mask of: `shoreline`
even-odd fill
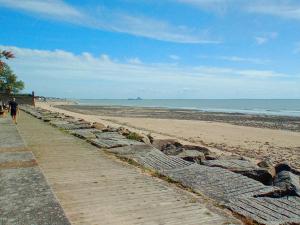
[[[234,110],[218,108],[210,108],[212,109],[207,108],[187,107],[183,107],[153,106],[148,106],[126,105],[99,105],[85,104],[81,104],[81,103],[77,101],[70,104],[68,105],[75,105],[87,107],[122,107],[126,108],[126,107],[130,108],[131,107],[138,108],[153,109],[178,110],[195,111],[201,113],[225,114],[234,115],[254,116],[269,117],[284,117],[291,118],[300,119],[300,114],[298,115],[292,115],[281,113],[275,113],[277,112],[281,112],[283,111],[261,110],[251,110],[246,109]],[[290,112],[296,112],[294,111],[287,111]]]
[[[299,106],[300,102],[300,99],[141,99],[142,101],[138,100],[118,99],[78,99],[77,102],[79,105],[88,106],[104,106],[127,107],[138,107],[159,108],[183,110],[196,110],[201,112],[218,113],[224,113],[243,114],[260,116],[277,116],[300,117],[300,110]]]
[[[234,125],[253,127],[264,128],[287,130],[298,132],[300,132],[300,117],[256,114],[239,113],[217,112],[189,109],[158,107],[123,106],[107,106],[79,105],[65,104],[63,105],[57,105],[59,108],[88,114],[117,117],[121,116],[132,117],[140,117],[160,119],[168,119],[191,120],[208,121],[215,122],[228,123]]]
[[[159,118],[162,112],[153,108],[151,112],[143,112],[133,106],[130,110],[130,117],[124,107],[117,108],[113,107],[114,114],[107,115],[107,111],[95,110],[95,108],[83,109],[78,110],[77,105],[58,106],[62,104],[58,102],[50,102],[48,103],[37,103],[37,106],[50,110],[67,114],[75,117],[84,119],[90,122],[100,122],[110,126],[123,126],[132,130],[146,134],[151,133],[154,137],[166,139],[168,138],[177,139],[186,143],[191,143],[208,147],[213,151],[224,154],[232,153],[258,160],[269,158],[275,163],[283,161],[288,161],[296,168],[300,168],[300,132],[295,132],[287,130],[237,125],[224,122],[197,120],[191,119],[187,120],[183,118],[179,119],[167,117],[163,118]],[[152,113],[152,117],[148,116]]]

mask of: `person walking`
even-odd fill
[[[3,115],[3,117],[5,112],[2,100],[0,100],[0,115]]]
[[[17,123],[17,114],[19,114],[19,111],[18,104],[15,99],[14,97],[11,102],[10,100],[9,102],[9,110],[13,120],[16,125]]]

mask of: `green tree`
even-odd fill
[[[24,89],[24,82],[20,80],[17,80],[17,77],[11,69],[6,63],[2,63],[2,68],[0,71],[0,91],[8,93],[13,93],[15,94]]]

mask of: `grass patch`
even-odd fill
[[[128,139],[137,141],[142,142],[143,137],[137,133],[135,132],[130,132],[128,136],[127,134],[127,137]]]

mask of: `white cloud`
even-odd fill
[[[201,8],[201,9],[208,10],[216,12],[221,12],[223,13],[230,10],[240,11],[250,13],[254,13],[267,15],[285,18],[290,19],[295,19],[300,20],[300,0],[253,0],[249,1],[241,0],[172,0],[177,2],[190,5]]]
[[[280,77],[282,78],[287,76],[287,75],[280,73],[275,72],[270,70],[269,71],[267,70],[241,70],[236,72],[237,75],[245,76],[246,77],[255,79],[260,78],[273,78]]]
[[[254,37],[255,40],[258,45],[260,45],[265,44],[271,40],[276,39],[278,35],[278,33],[276,32],[268,32],[270,33],[266,33],[261,36],[258,36]]]
[[[2,6],[15,9],[16,10],[26,11],[32,13],[34,13],[48,17],[56,18],[61,20],[74,21],[74,19],[78,20],[78,21],[84,17],[81,12],[80,12],[76,9],[60,0],[6,0],[0,0],[0,6]]]
[[[260,45],[265,43],[269,40],[265,37],[255,37],[255,39],[256,43]]]
[[[207,10],[211,10],[219,13],[223,13],[227,11],[228,7],[230,7],[232,2],[233,3],[237,1],[235,0],[174,0],[180,3],[186,4],[201,8]]]
[[[218,59],[225,60],[225,61],[240,62],[244,62],[258,64],[265,64],[271,61],[269,61],[269,60],[257,58],[248,58],[236,56],[220,56],[222,57],[218,57]]]
[[[257,1],[255,2],[257,3],[248,5],[247,9],[250,13],[251,12],[275,16],[291,19],[300,19],[300,2],[295,0],[283,1],[284,0],[270,1],[262,0],[264,1]]]
[[[236,56],[216,56],[200,55],[199,58],[204,59],[221,60],[235,62],[241,63],[242,62],[256,64],[267,64],[271,62],[269,59],[255,58],[244,57]]]
[[[146,98],[213,98],[262,97],[300,97],[299,82],[299,78],[292,78],[289,75],[269,70],[257,70],[201,66],[187,67],[170,64],[135,64],[111,59],[108,55],[103,55],[96,57],[88,53],[83,53],[79,55],[61,50],[48,51],[5,46],[0,46],[0,49],[5,49],[12,50],[16,56],[15,60],[10,60],[9,63],[20,78],[25,81],[27,91],[35,90],[38,95],[48,95],[60,97],[99,98],[124,98],[138,96]],[[238,89],[240,94],[235,93]],[[280,93],[274,90],[281,90]],[[256,92],[251,92],[254,88]],[[281,96],[275,96],[276,93]],[[268,94],[265,90],[269,90]]]
[[[134,16],[122,13],[115,13],[111,11],[101,10],[96,18],[95,27],[103,27],[109,30],[141,36],[158,40],[182,43],[219,43],[219,41],[211,39],[207,33],[207,31],[196,31],[193,29],[188,28],[184,26],[176,26],[172,25],[167,22],[141,16]]]
[[[104,62],[111,63],[112,62],[110,58],[107,54],[103,54],[100,56],[100,60]],[[92,57],[91,55],[92,59],[94,59],[93,56]]]
[[[95,29],[107,30],[107,31],[124,33],[153,39],[163,41],[182,43],[219,43],[219,41],[210,38],[206,30],[198,30],[194,28],[189,28],[182,26],[173,25],[165,21],[158,20],[148,17],[131,15],[126,13],[107,9],[103,7],[93,7],[93,9],[76,8],[68,4],[61,0],[46,0],[42,1],[38,0],[0,0],[0,7],[7,7],[16,10],[28,12],[43,17],[50,19],[67,22]]]
[[[133,64],[142,64],[142,61],[137,57],[133,58],[129,58],[127,61],[128,63]]]
[[[169,58],[173,60],[180,60],[181,59],[180,56],[172,54],[168,56],[170,57]]]

